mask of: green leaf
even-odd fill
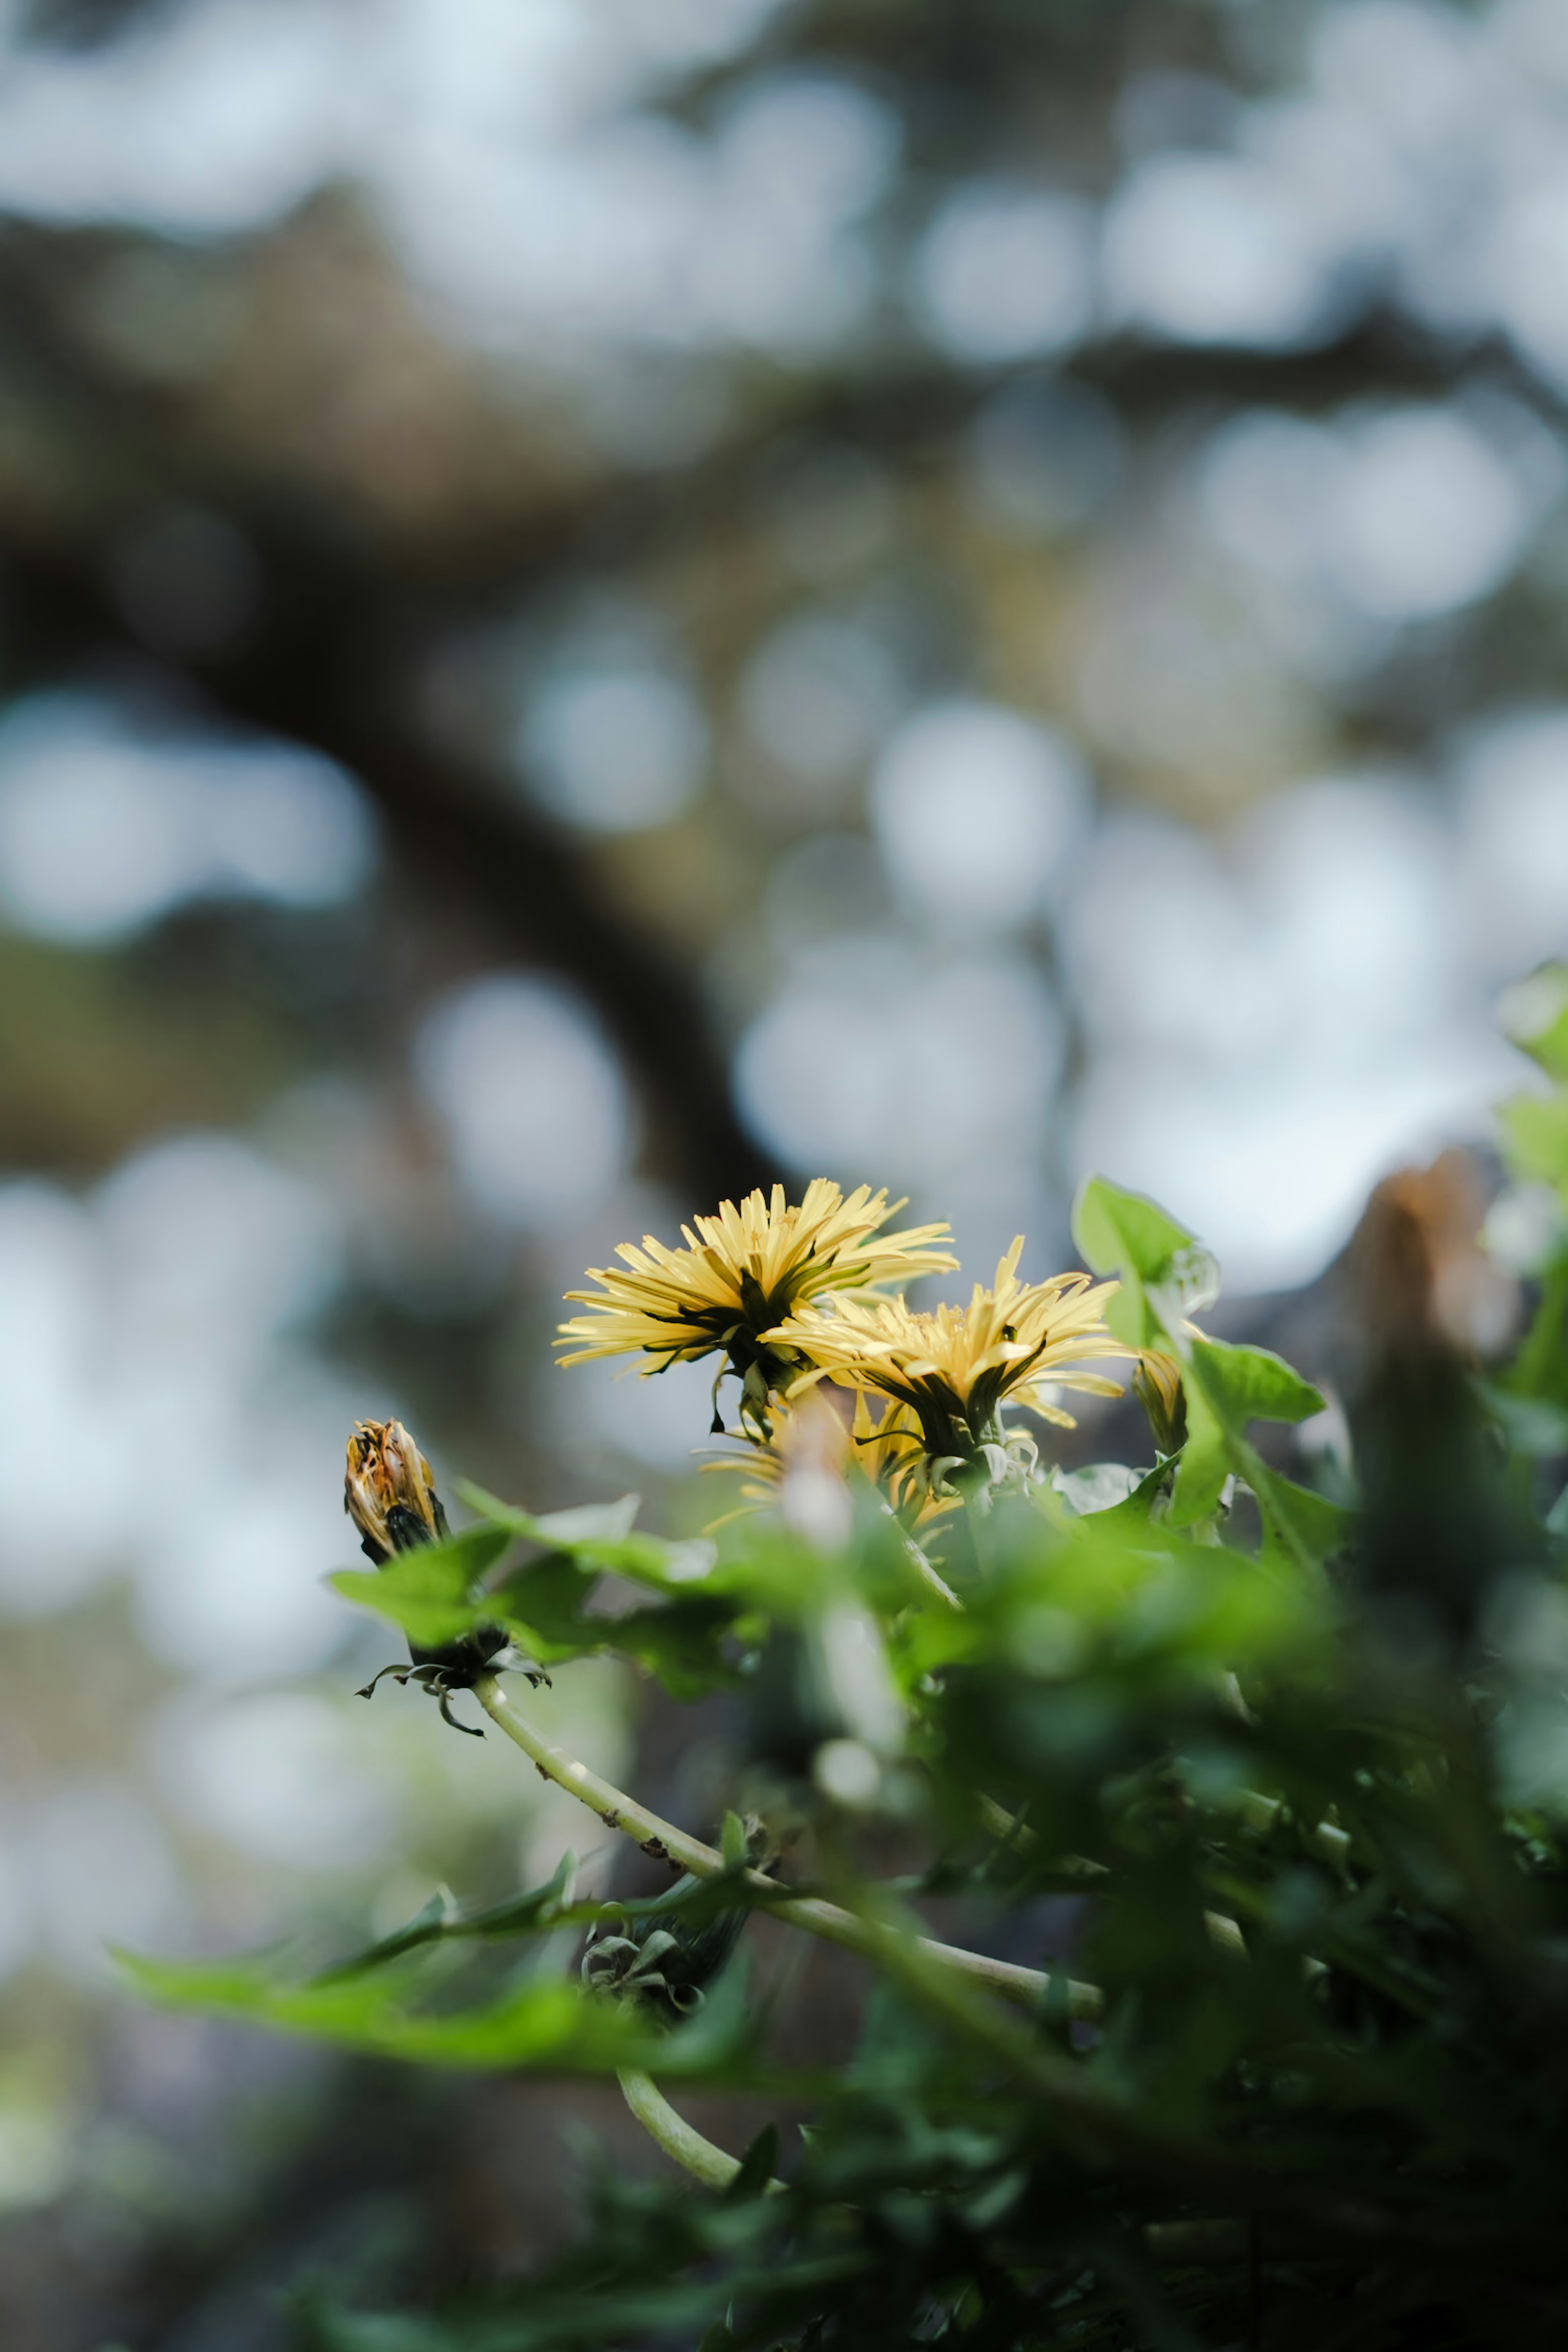
[[[1218,1296],[1218,1270],[1214,1261],[1188,1232],[1146,1197],[1113,1187],[1102,1177],[1090,1177],[1081,1188],[1073,1211],[1072,1228],[1076,1245],[1092,1272],[1119,1276],[1123,1286],[1107,1311],[1106,1321],[1113,1333],[1130,1346],[1146,1349],[1178,1340],[1182,1318]]]
[[[1318,1564],[1330,1559],[1347,1543],[1354,1523],[1354,1514],[1343,1505],[1272,1471],[1258,1497],[1265,1526],[1265,1556],[1277,1551],[1295,1559],[1303,1554]]]
[[[482,1621],[484,1614],[470,1599],[478,1581],[508,1548],[512,1537],[500,1528],[484,1526],[465,1530],[442,1543],[398,1554],[383,1567],[370,1571],[352,1570],[335,1572],[327,1580],[340,1595],[400,1624],[416,1647],[434,1649],[444,1646]]]
[[[455,1902],[449,1889],[442,1885],[403,1927],[395,1930],[320,1974],[316,1982],[325,1982],[359,1974],[388,1963],[454,1932],[457,1914]]]
[[[1500,1107],[1497,1114],[1505,1156],[1517,1174],[1542,1180],[1560,1190],[1568,1189],[1568,1092],[1557,1089],[1548,1095],[1519,1095]]]
[[[1114,1187],[1103,1178],[1092,1175],[1082,1185],[1072,1214],[1073,1240],[1091,1269],[1099,1274],[1131,1273],[1148,1282],[1162,1279],[1172,1260],[1193,1244],[1194,1236],[1146,1197]]]
[[[702,1592],[615,1614],[591,1610],[588,1605],[597,1570],[585,1570],[568,1554],[556,1552],[525,1566],[484,1595],[481,1612],[487,1621],[501,1625],[522,1650],[546,1666],[585,1656],[611,1654],[623,1656],[656,1675],[676,1696],[693,1696],[735,1677],[723,1646],[741,1603]]]
[[[737,2175],[723,2194],[733,2203],[747,2202],[764,2194],[776,2171],[779,2148],[779,2136],[777,2125],[771,2121],[762,2127],[745,2150]]]
[[[748,1858],[748,1843],[745,1826],[738,1815],[731,1810],[725,1814],[721,1831],[720,1850],[727,1870],[735,1872],[745,1868]]]
[[[553,1977],[531,1977],[514,1982],[495,2000],[437,2011],[419,2006],[424,1980],[417,1961],[291,1984],[266,1962],[169,1962],[116,1950],[111,1957],[141,1992],[167,2007],[229,2016],[287,2033],[375,2055],[460,2069],[541,2068],[553,2072],[603,2075],[629,2066],[676,2075],[705,2075],[733,2067],[753,2039],[752,2019],[745,2001],[710,2000],[696,2018],[670,2035],[651,2029],[632,2009],[594,1997],[575,1983]]]
[[[1082,1517],[1092,1521],[1097,1531],[1132,1534],[1151,1525],[1151,1516],[1171,1475],[1168,1460],[1145,1472],[1124,1496],[1110,1505],[1085,1512]]]
[[[466,1481],[457,1481],[455,1491],[488,1524],[572,1559],[583,1571],[609,1570],[663,1592],[680,1593],[706,1581],[716,1559],[714,1545],[705,1540],[669,1541],[631,1531],[639,1498],[630,1495],[612,1505],[538,1516],[504,1502]]]
[[[1051,1480],[1052,1488],[1074,1517],[1097,1516],[1124,1505],[1140,1486],[1139,1474],[1120,1463],[1095,1463],[1067,1472],[1057,1472]]]
[[[1211,1517],[1218,1506],[1226,1479],[1232,1474],[1231,1452],[1227,1431],[1204,1388],[1196,1380],[1186,1384],[1187,1436],[1178,1457],[1170,1506],[1171,1523],[1176,1528],[1186,1528]]]
[[[753,1646],[764,1618],[777,1614],[807,1619],[825,1601],[829,1581],[846,1572],[781,1530],[755,1531],[743,1556],[718,1562],[708,1542],[675,1543],[625,1531],[636,1498],[592,1511],[535,1516],[460,1481],[457,1492],[497,1529],[543,1548],[480,1595],[475,1616],[501,1625],[542,1664],[604,1652],[624,1656],[655,1675],[676,1696],[688,1697],[737,1680],[732,1635]],[[613,1572],[653,1591],[659,1605],[621,1612],[589,1606],[589,1588],[601,1570]],[[900,1566],[895,1580],[901,1595],[907,1591],[907,1570]]]
[[[616,2007],[592,2000],[574,1985],[555,1979],[528,1981],[508,1990],[494,2003],[448,2013],[422,2013],[405,2005],[406,1986],[385,1972],[288,1986],[250,1963],[167,1963],[117,1951],[115,1960],[142,1992],[166,2006],[229,2015],[294,2034],[376,2054],[460,2068],[539,2065],[567,2071],[602,2074],[630,2064],[668,2063],[665,2051],[650,2052],[650,2037]]]
[[[1211,1517],[1218,1506],[1226,1476],[1235,1472],[1254,1492],[1264,1521],[1266,1555],[1281,1554],[1302,1566],[1319,1562],[1343,1540],[1344,1518],[1339,1508],[1269,1469],[1249,1444],[1248,1431],[1256,1419],[1297,1423],[1323,1409],[1322,1393],[1270,1350],[1195,1338],[1188,1340],[1185,1370],[1189,1434],[1178,1462],[1170,1510],[1172,1525],[1186,1528]]]
[[[541,1932],[552,1926],[564,1902],[575,1865],[571,1854],[564,1855],[549,1883],[476,1913],[461,1913],[448,1889],[439,1888],[411,1921],[313,1979],[317,1985],[345,1979],[387,1965],[421,1948],[445,1940],[464,1938],[492,1939]]]
[[[1506,991],[1498,1006],[1499,1024],[1507,1036],[1557,1081],[1568,1081],[1568,966],[1560,962],[1546,965]]]
[[[1228,1422],[1244,1425],[1254,1418],[1296,1423],[1324,1409],[1323,1395],[1276,1354],[1263,1348],[1196,1338],[1190,1343],[1190,1361],[1203,1377],[1202,1383]]]
[[[486,1511],[485,1522],[437,1545],[398,1555],[382,1570],[340,1571],[328,1580],[336,1591],[401,1626],[414,1647],[438,1650],[483,1624],[500,1625],[526,1653],[545,1665],[606,1653],[622,1655],[657,1675],[675,1696],[688,1698],[735,1678],[723,1644],[744,1601],[710,1589],[713,1547],[628,1535],[636,1496],[609,1506],[535,1517],[463,1486],[464,1496]],[[588,1608],[591,1589],[603,1570],[632,1577],[663,1595],[663,1605],[614,1614]],[[483,1580],[519,1538],[546,1548],[491,1587]]]

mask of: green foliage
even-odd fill
[[[572,1863],[569,1856],[548,1884],[478,1911],[463,1911],[444,1888],[403,1927],[320,1971],[302,1975],[285,1954],[220,1963],[169,1962],[120,1952],[119,1965],[143,1994],[167,2007],[196,2009],[377,2055],[455,2068],[533,2067],[556,2074],[592,2075],[652,2065],[682,2078],[734,2080],[758,2071],[752,2062],[754,2039],[736,1979],[674,2037],[653,2036],[647,2020],[628,2008],[599,2000],[552,1969],[540,1969],[533,1947],[565,1929],[674,1930],[684,1943],[695,1941],[747,1897],[725,1880],[709,1888],[689,1881],[658,1899],[610,1905],[570,1899]]]
[[[480,1525],[438,1544],[394,1555],[383,1568],[337,1571],[329,1580],[343,1597],[390,1618],[420,1647],[436,1648],[448,1644],[483,1621],[471,1599],[482,1578],[507,1549],[507,1537],[502,1529]]]
[[[1183,1366],[1188,1430],[1169,1507],[1174,1524],[1187,1527],[1212,1517],[1228,1475],[1241,1476],[1256,1496],[1270,1548],[1303,1568],[1333,1553],[1343,1535],[1342,1517],[1333,1505],[1269,1469],[1249,1441],[1249,1423],[1260,1419],[1295,1423],[1322,1409],[1320,1393],[1270,1351],[1207,1339],[1194,1331],[1187,1318],[1218,1293],[1218,1269],[1191,1235],[1147,1200],[1094,1178],[1082,1188],[1074,1214],[1074,1236],[1093,1271],[1118,1276],[1122,1287],[1107,1318],[1119,1337],[1138,1349],[1167,1349]]]
[[[525,1982],[488,2003],[445,2013],[425,2011],[409,2001],[402,1982],[356,1976],[294,1987],[253,1967],[156,1963],[122,1955],[121,1965],[142,1991],[168,2005],[193,2007],[375,2054],[456,2067],[534,2065],[561,2072],[603,2072],[647,2062],[647,2041],[619,2011],[589,2000],[570,1984],[547,1980]]]
[[[677,1696],[691,1696],[730,1677],[720,1640],[734,1613],[706,1590],[714,1563],[713,1548],[705,1542],[673,1543],[632,1531],[639,1498],[630,1495],[614,1504],[536,1517],[464,1483],[457,1490],[481,1517],[480,1524],[443,1543],[398,1555],[382,1570],[339,1571],[329,1580],[343,1597],[390,1619],[420,1648],[440,1648],[485,1625],[500,1626],[520,1649],[544,1666],[612,1651],[657,1674]],[[661,1596],[662,1605],[622,1612],[612,1622],[588,1608],[596,1587],[605,1574],[617,1574]]]
[[[1218,1289],[1215,1264],[1192,1235],[1145,1197],[1114,1188],[1102,1178],[1091,1178],[1082,1189],[1073,1213],[1073,1238],[1092,1272],[1119,1276],[1123,1287],[1108,1316],[1114,1333],[1134,1348],[1161,1346],[1188,1310],[1209,1301]]]
[[[315,2352],[549,2352],[632,2345],[875,2348],[949,2340],[981,2348],[1308,2346],[1545,2352],[1568,2334],[1559,2220],[1568,2200],[1568,1595],[1562,1565],[1561,1354],[1534,1329],[1495,1384],[1471,1501],[1492,1527],[1471,1633],[1376,1589],[1370,1523],[1263,1458],[1263,1437],[1318,1412],[1323,1399],[1275,1354],[1207,1339],[1193,1324],[1214,1273],[1191,1236],[1151,1203],[1096,1181],[1080,1201],[1076,1232],[1092,1266],[1123,1280],[1116,1328],[1180,1363],[1187,1436],[1176,1456],[1051,1487],[1021,1473],[925,1529],[959,1606],[910,1572],[909,1533],[871,1500],[843,1543],[813,1543],[774,1517],[745,1522],[723,1557],[633,1531],[634,1503],[541,1518],[466,1488],[476,1528],[338,1587],[428,1643],[490,1622],[550,1664],[608,1648],[687,1692],[727,1680],[736,1712],[736,1801],[696,1880],[650,1904],[572,1905],[566,1878],[478,1913],[439,1896],[402,1930],[308,1979],[281,1964],[126,1964],[152,1995],[406,2060],[769,2087],[813,2102],[809,2130],[762,2131],[727,2193],[602,2174],[592,2184],[580,2239],[551,2266],[445,2309],[376,2316],[311,2305],[298,2322]],[[826,1898],[869,1989],[858,2049],[810,2077],[770,2058],[774,2020],[723,1960],[747,1910],[779,1902],[741,1804],[758,1802],[808,1832],[790,1852],[791,1891]],[[694,2017],[664,2034],[647,2005],[588,1995],[561,1976],[561,1935],[572,1926],[686,1958],[686,1983],[717,1969]],[[1009,2000],[916,1937],[936,1896],[947,1937],[1040,1969]],[[1519,1166],[1539,1177],[1550,1097],[1540,1119],[1510,1118]],[[619,1616],[593,1605],[606,1575],[640,1586],[647,1599]]]

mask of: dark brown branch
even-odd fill
[[[656,1160],[701,1203],[774,1180],[775,1169],[733,1113],[724,1062],[693,982],[663,950],[603,905],[585,860],[499,780],[421,740],[398,709],[407,648],[379,627],[364,579],[323,562],[285,563],[273,548],[267,568],[268,624],[236,657],[205,663],[191,674],[202,698],[223,721],[310,745],[356,775],[382,816],[392,855],[419,895],[469,911],[496,956],[544,964],[569,975],[595,1006],[626,1057],[653,1116]],[[130,655],[146,664],[96,579],[91,558],[0,548],[9,590],[8,667],[13,683],[66,677]]]
[[[342,502],[283,489],[256,457],[225,448],[191,402],[121,382],[77,331],[61,289],[106,241],[12,226],[0,234],[0,325],[9,330],[11,371],[67,425],[98,485],[68,541],[0,511],[0,560],[10,566],[12,677],[57,677],[107,655],[142,655],[102,585],[104,554],[116,531],[162,500],[198,499],[241,529],[258,557],[265,585],[261,623],[236,650],[183,663],[181,675],[226,720],[313,745],[356,774],[382,813],[395,854],[421,887],[480,913],[497,954],[546,961],[571,976],[597,1006],[673,1133],[663,1158],[698,1199],[736,1192],[774,1172],[735,1117],[722,1060],[689,973],[602,904],[589,861],[519,798],[515,780],[431,740],[409,689],[444,633],[517,606],[574,563],[622,565],[669,556],[744,502],[760,457],[781,437],[859,442],[913,468],[939,457],[981,401],[1013,371],[958,373],[915,350],[838,373],[755,386],[747,426],[676,479],[603,478],[458,537],[371,544]],[[1066,373],[1106,394],[1132,426],[1266,402],[1312,411],[1370,394],[1437,395],[1452,383],[1456,363],[1389,319],[1375,316],[1319,352],[1169,349],[1129,341],[1090,347]],[[1516,378],[1512,357],[1490,348],[1474,362]]]

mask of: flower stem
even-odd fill
[[[902,1532],[905,1558],[924,1588],[953,1610],[962,1612],[963,1603],[936,1570],[915,1538],[905,1530]]]
[[[645,2073],[630,2069],[622,2071],[617,2077],[629,2109],[665,2154],[708,2187],[717,2189],[728,2189],[740,2170],[740,2162],[706,2138],[677,2113]],[[786,2184],[771,2177],[767,2183],[768,2193],[782,2193]]]
[[[579,1799],[608,1827],[626,1834],[654,1858],[675,1864],[701,1879],[725,1875],[727,1867],[721,1853],[676,1828],[546,1739],[503,1690],[494,1675],[476,1684],[476,1696],[497,1727],[532,1760],[540,1775]],[[788,1887],[756,1869],[743,1873],[747,1890],[766,1899],[768,1911],[795,1927],[871,1958],[882,1957],[887,1932],[821,1897],[792,1895]],[[915,1939],[925,1962],[1029,2008],[1041,2006],[1052,1983],[1045,1973],[922,1937]],[[1075,2018],[1094,2020],[1103,2012],[1099,1989],[1069,1980],[1065,1985],[1067,2012]]]

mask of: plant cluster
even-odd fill
[[[660,1366],[710,1355],[740,1386],[735,1444],[747,1505],[710,1542],[671,1543],[634,1528],[635,1502],[539,1516],[461,1486],[471,1521],[451,1535],[418,1447],[396,1423],[362,1425],[350,1445],[349,1506],[374,1565],[334,1582],[399,1628],[443,1706],[466,1690],[536,1768],[679,1876],[647,1900],[579,1900],[571,1871],[483,1911],[438,1896],[401,1931],[309,1978],[267,1964],[127,1963],[153,1996],[438,2066],[609,2074],[682,2172],[591,2179],[581,2236],[553,2265],[445,2308],[377,2315],[310,2303],[298,2325],[316,2352],[556,2352],[597,2346],[1083,2347],[1542,2350],[1568,2335],[1560,2221],[1568,2197],[1568,976],[1548,972],[1518,994],[1510,1017],[1545,1081],[1503,1112],[1504,1142],[1534,1236],[1531,1318],[1511,1357],[1481,1361],[1467,1305],[1498,1282],[1441,1172],[1383,1188],[1357,1254],[1342,1442],[1312,1484],[1286,1473],[1277,1431],[1325,1414],[1324,1397],[1272,1352],[1205,1334],[1215,1270],[1189,1233],[1149,1201],[1093,1180],[1075,1213],[1083,1272],[1021,1284],[1017,1246],[966,1307],[912,1309],[889,1286],[952,1265],[941,1226],[886,1234],[887,1199],[814,1182],[798,1207],[759,1196],[695,1222],[678,1251],[646,1239],[576,1297],[566,1358],[638,1350]],[[534,1681],[601,1652],[626,1658],[681,1700],[727,1689],[738,1723],[732,1808],[709,1839],[661,1818],[550,1737],[547,1698],[518,1703],[503,1677],[519,1657]],[[779,1989],[750,1982],[745,1928],[755,1910],[852,1953],[867,1989],[854,2055],[786,2066],[777,2053]],[[1066,1390],[1114,1391],[1128,1377],[1148,1420],[1144,1460],[1061,1474],[1039,1451]],[[810,2116],[732,2156],[696,2134],[678,2111],[684,2087],[717,2084]],[[603,1579],[634,1589],[632,1606],[596,1607]]]

